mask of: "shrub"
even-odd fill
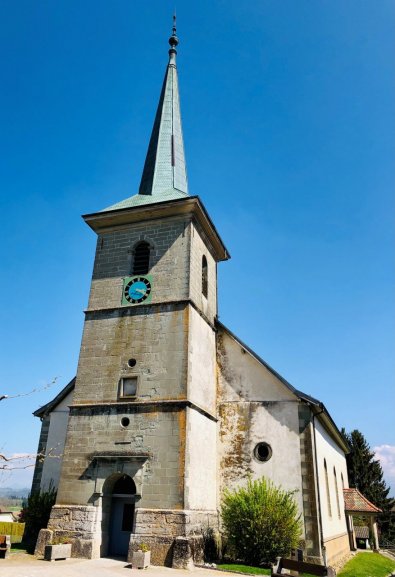
[[[234,560],[240,560],[250,565],[261,565],[275,562],[277,556],[287,556],[291,549],[297,547],[301,534],[301,520],[297,504],[294,498],[295,491],[285,491],[264,478],[253,481],[249,478],[246,486],[233,491],[225,490],[222,501],[222,509],[221,514],[226,537],[228,550],[233,556]]]
[[[25,542],[29,550],[34,548],[40,529],[47,527],[52,507],[55,503],[56,499],[56,491],[51,482],[47,491],[41,491],[29,493],[27,500],[24,504],[19,518],[26,523],[23,541]]]
[[[202,530],[203,544],[203,551],[204,561],[211,563],[218,560],[220,556],[220,544],[218,539],[219,535],[216,533],[212,527],[207,526]]]

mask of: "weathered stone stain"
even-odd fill
[[[234,403],[230,404],[224,403],[219,405],[220,429],[220,436],[224,451],[221,461],[221,468],[225,480],[233,481],[252,472],[249,465],[251,458],[248,450],[249,444],[249,427],[254,407],[248,403]]]

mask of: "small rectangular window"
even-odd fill
[[[120,398],[131,398],[136,397],[137,391],[137,377],[129,377],[125,378],[120,379],[120,387],[119,394]]]

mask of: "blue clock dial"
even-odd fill
[[[147,278],[143,277],[135,277],[128,283],[126,285],[124,289],[124,298],[132,304],[143,302],[147,298],[151,292],[151,286],[150,282]]]

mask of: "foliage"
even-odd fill
[[[343,569],[339,572],[338,577],[386,577],[390,573],[395,570],[395,562],[377,553],[359,553],[347,562]]]
[[[383,515],[378,519],[382,537],[390,541],[395,541],[395,517],[390,511],[395,501],[387,496],[391,488],[387,486],[383,476],[383,471],[379,461],[375,459],[375,455],[361,432],[357,430],[348,433],[342,428],[342,433],[347,442],[350,447],[350,453],[346,456],[349,482],[349,486],[357,488],[364,496],[383,511]]]
[[[203,542],[204,558],[205,562],[213,562],[217,560],[220,556],[220,544],[218,541],[218,536],[214,531],[212,527],[208,526],[202,530]]]
[[[383,471],[381,467],[380,462],[376,459],[374,454],[362,433],[358,430],[354,430],[348,434],[343,428],[342,432],[350,448],[350,452],[347,456],[347,465],[349,481],[349,485],[356,488],[368,499],[373,503],[380,508],[385,507],[390,499],[388,499],[388,495],[390,488],[386,486],[383,476]]]
[[[48,527],[47,526],[52,506],[55,504],[56,498],[56,491],[51,482],[47,491],[40,491],[30,493],[21,511],[20,519],[26,523],[24,538],[24,542],[29,543],[31,548],[33,548],[38,536],[40,529]]]
[[[149,551],[150,551],[150,547],[145,543],[141,543],[139,546],[139,550],[145,553]]]
[[[249,565],[260,565],[274,562],[277,556],[287,556],[292,548],[297,548],[301,534],[301,522],[297,504],[294,498],[294,491],[285,491],[264,478],[253,481],[249,478],[246,486],[233,491],[225,490],[222,501],[222,509],[221,513],[229,551],[233,556],[234,560],[240,560]]]

